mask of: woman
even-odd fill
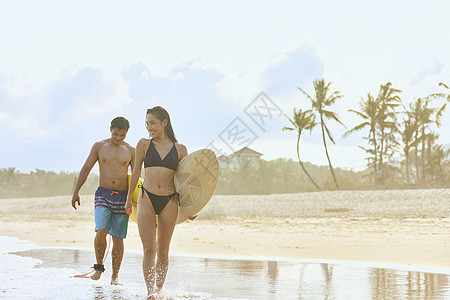
[[[144,138],[139,141],[136,147],[135,166],[131,176],[125,209],[128,215],[132,213],[132,195],[138,181],[143,163],[144,163],[144,181],[137,207],[137,221],[139,232],[143,246],[143,272],[148,292],[148,299],[154,299],[162,288],[167,274],[169,261],[168,254],[171,239],[176,222],[178,210],[178,194],[175,189],[174,178],[178,163],[183,157],[187,156],[187,150],[185,146],[178,143],[173,131],[169,115],[164,108],[158,106],[147,110],[146,121],[146,126],[152,138],[148,139]],[[158,259],[155,264],[155,255]],[[158,222],[156,227],[156,215]]]

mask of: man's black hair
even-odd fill
[[[128,130],[130,126],[129,121],[123,117],[115,117],[111,122],[111,128],[125,129],[128,131]]]

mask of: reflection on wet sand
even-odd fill
[[[267,264],[267,274],[268,288],[268,292],[271,294],[276,294],[277,288],[278,267],[278,265],[277,261],[268,261]]]
[[[426,273],[406,271],[402,271],[385,269],[377,269],[372,272],[372,279],[371,286],[373,299],[385,299],[394,295],[405,295],[409,299],[443,299],[448,296],[449,288],[449,277],[441,274]]]
[[[207,293],[216,297],[262,299],[373,299],[441,299],[450,298],[450,274],[430,273],[381,268],[372,268],[364,266],[320,263],[308,263],[293,261],[242,260],[188,257],[171,257],[171,270],[168,275],[167,289],[174,290],[184,289],[185,291]],[[69,266],[78,269],[83,269],[90,265],[93,258],[93,252],[85,250],[55,249],[35,249],[13,253],[22,256],[28,256],[42,260],[43,264],[36,266],[42,268],[60,268]],[[92,299],[120,299],[131,285],[144,285],[140,269],[142,255],[128,253],[125,257],[121,273],[122,280],[125,284],[123,288],[114,288],[93,283],[91,290]],[[142,295],[136,295],[137,299]]]

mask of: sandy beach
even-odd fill
[[[287,259],[310,260],[330,262],[346,261],[398,267],[413,267],[450,270],[450,189],[422,190],[352,191],[341,191],[255,196],[215,196],[196,220],[177,225],[171,244],[171,254],[223,257]],[[38,246],[93,249],[94,228],[93,205],[93,195],[86,195],[81,197],[81,208],[76,212],[70,205],[71,196],[21,199],[0,199],[0,235],[17,237],[29,241]],[[141,245],[136,224],[130,220],[125,249],[140,251]]]

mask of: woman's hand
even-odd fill
[[[132,202],[131,198],[127,198],[127,200],[125,206],[125,211],[128,216],[131,215],[132,211]]]

